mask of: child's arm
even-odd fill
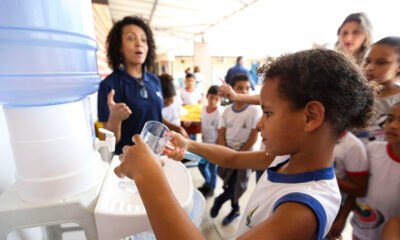
[[[224,146],[226,146],[226,142],[225,135],[226,137],[225,133],[226,135],[226,128],[222,127],[219,129],[218,130],[218,135],[217,139],[216,144]]]
[[[381,240],[400,240],[400,215],[397,216],[389,220],[385,225],[382,233]]]
[[[242,240],[265,239],[267,238],[276,240],[299,239],[316,239],[317,223],[318,222],[314,213],[310,208],[302,204],[294,202],[289,202],[281,204],[274,212],[273,215],[261,223],[255,226],[238,238]]]
[[[194,153],[202,156],[211,162],[221,166],[230,168],[239,169],[255,169],[264,170],[271,164],[275,157],[270,155],[266,156],[265,152],[261,151],[255,152],[238,152],[229,148],[222,146],[213,144],[209,144],[197,142],[184,138],[178,134],[173,132],[171,142],[174,144],[175,148],[174,150],[169,150],[166,152],[168,156],[173,159],[180,160],[184,158],[184,149]]]
[[[158,239],[204,239],[204,237],[191,221],[174,196],[161,167],[149,148],[138,135],[134,135],[134,140],[136,145],[124,149],[121,165],[115,168],[115,173],[120,177],[127,176],[134,179],[147,212],[153,231]],[[289,202],[280,204],[277,208],[272,216],[260,224],[256,226],[240,237],[240,239],[264,239],[266,235],[270,239],[312,239],[315,235],[317,227],[317,222],[316,217],[311,209],[305,205],[298,203]],[[208,145],[189,141],[188,145],[202,145]],[[216,146],[219,150],[226,149],[232,152],[234,151],[220,146]],[[177,133],[174,137],[178,136],[182,140],[186,140]],[[154,189],[157,189],[157,194],[154,194]]]
[[[363,174],[361,175],[347,175],[348,179],[338,179],[338,184],[341,191],[357,197],[362,197],[366,195],[368,182],[368,174]]]
[[[230,99],[234,101],[246,103],[256,105],[260,105],[260,95],[252,95],[242,94],[238,94],[233,98],[235,99]]]
[[[341,238],[341,234],[345,226],[348,216],[352,210],[355,204],[356,200],[355,196],[349,195],[345,201],[344,205],[340,209],[338,214],[328,234],[329,237],[333,239],[339,239]]]
[[[128,148],[124,148],[124,153],[120,155],[122,159],[121,165],[115,168],[115,173],[120,177],[127,176],[132,179],[134,179],[144,205],[152,227],[157,239],[205,239],[200,232],[191,221],[176,199],[168,183],[161,166],[147,145],[142,140],[138,134],[133,137],[136,145]]]
[[[249,137],[245,144],[240,150],[241,151],[249,151],[255,143],[257,141],[258,133],[257,129],[252,129]]]
[[[219,88],[219,95],[220,95],[233,101],[241,102],[250,104],[259,105],[260,105],[260,95],[259,95],[237,94],[232,88],[232,87],[223,80],[221,80],[222,84]]]
[[[163,123],[171,130],[179,133],[183,136],[187,138],[188,138],[188,134],[184,128],[180,126],[178,126],[174,124],[167,120],[168,119],[163,118]]]

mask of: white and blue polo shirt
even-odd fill
[[[329,233],[330,228],[334,221],[340,207],[341,197],[335,176],[333,167],[326,168],[311,172],[295,174],[284,174],[277,172],[280,167],[289,161],[289,159],[282,162],[282,158],[278,157],[264,173],[260,179],[249,201],[243,216],[241,220],[237,234],[239,236],[262,222],[269,218],[280,205],[289,202],[294,202],[304,204],[313,210],[318,222],[317,239],[321,239]]]
[[[129,118],[122,122],[121,131],[121,139],[116,145],[115,153],[118,154],[122,153],[122,147],[126,145],[133,145],[132,136],[136,134],[140,134],[145,122],[152,120],[162,122],[162,115],[163,99],[160,82],[157,76],[149,72],[143,71],[143,76],[144,86],[140,86],[137,79],[128,74],[126,71],[117,69],[100,83],[98,94],[98,120],[101,122],[108,122],[109,110],[107,103],[107,96],[113,88],[115,92],[114,101],[117,103],[123,102],[128,105],[132,112]],[[141,88],[146,88],[147,96],[140,93]]]

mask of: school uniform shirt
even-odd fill
[[[278,172],[279,168],[289,160],[288,158],[282,162],[281,158],[276,158],[269,168],[263,174],[258,182],[254,191],[248,203],[238,228],[237,236],[241,235],[262,222],[271,217],[275,210],[282,204],[289,202],[301,203],[307,206],[314,212],[317,219],[317,239],[322,239],[329,231],[331,226],[334,221],[339,209],[341,198],[333,167],[326,168],[310,172],[295,174],[283,174]]]
[[[202,96],[201,92],[197,89],[196,88],[191,91],[187,91],[184,87],[182,90],[181,88],[181,98],[183,105],[192,105],[199,104],[199,102],[202,98]]]
[[[220,118],[224,110],[224,107],[220,106],[217,107],[213,112],[209,113],[207,111],[207,106],[203,106],[201,113],[201,126],[202,138],[202,142],[207,143],[216,143],[216,142],[218,135],[219,124]]]
[[[182,103],[180,98],[174,98],[174,102],[170,105],[167,107],[163,107],[162,110],[162,114],[163,118],[176,125],[179,126],[181,125],[180,116],[181,109],[182,107]]]
[[[362,141],[349,132],[346,132],[344,136],[339,139],[336,144],[334,150],[334,168],[337,179],[343,179],[347,176],[353,176],[368,175],[368,165],[367,154],[365,146]]]
[[[115,92],[114,99],[115,103],[125,103],[131,109],[132,113],[127,119],[122,122],[121,129],[121,136],[120,141],[116,144],[115,153],[120,155],[122,152],[122,147],[126,145],[133,145],[132,139],[133,135],[140,133],[145,123],[151,120],[162,122],[162,117],[161,110],[163,106],[163,99],[160,82],[157,76],[149,72],[143,71],[143,80],[144,86],[140,86],[137,79],[128,74],[125,70],[117,69],[101,82],[98,93],[98,120],[101,122],[107,122],[109,117],[109,110],[107,102],[107,96],[113,88]],[[141,94],[141,88],[145,88],[147,93],[147,97],[142,96],[143,94],[143,89]]]
[[[225,138],[227,146],[233,149],[238,150],[246,143],[249,137],[252,130],[256,128],[258,122],[261,117],[261,113],[257,107],[253,105],[245,105],[242,109],[238,110],[233,110],[233,104],[226,106],[226,107],[222,115],[219,128],[226,128]]]
[[[367,151],[370,169],[369,167],[370,176],[367,195],[363,198],[358,198],[351,223],[353,230],[353,235],[360,239],[367,240],[373,240],[380,239],[384,224],[391,218],[399,214],[400,214],[400,159],[394,155],[389,145],[385,142],[376,141],[368,144],[367,147]]]

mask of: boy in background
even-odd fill
[[[185,79],[185,86],[181,91],[181,97],[183,105],[191,105],[200,104],[202,101],[202,93],[197,89],[196,88],[196,80],[195,75],[191,73],[187,73]]]
[[[206,97],[207,101],[207,105],[202,107],[201,118],[201,122],[202,142],[215,144],[217,141],[220,119],[224,109],[221,105],[219,107],[220,97],[218,94],[218,85],[213,85],[208,89]],[[205,180],[205,183],[197,189],[206,197],[213,195],[214,190],[216,185],[217,173],[217,165],[213,163],[206,161],[201,161],[198,166],[201,173]]]

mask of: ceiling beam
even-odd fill
[[[149,26],[153,18],[154,14],[155,11],[158,4],[158,0],[155,0],[152,7],[148,20],[148,22]]]
[[[92,0],[92,3],[95,3],[108,5],[108,0]]]

